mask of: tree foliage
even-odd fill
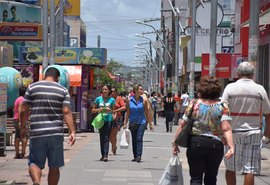
[[[115,60],[113,59],[110,59],[105,67],[102,68],[99,73],[100,77],[100,83],[103,85],[108,84],[112,86],[113,87],[117,88],[118,92],[126,91],[124,83],[120,81],[121,82],[114,81],[116,80],[111,77],[110,78],[110,73],[112,76],[116,76],[115,71],[121,67],[124,66]]]

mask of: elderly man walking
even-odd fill
[[[225,159],[226,173],[226,177],[227,185],[236,185],[236,171],[241,171],[244,175],[244,185],[254,185],[254,175],[260,174],[261,166],[261,151],[260,144],[263,133],[266,137],[270,136],[269,130],[270,122],[270,103],[266,92],[263,86],[255,83],[252,79],[255,68],[250,62],[242,62],[238,68],[238,72],[239,80],[226,86],[222,97],[222,101],[227,102],[230,108],[232,120],[231,125],[233,132],[233,136],[235,147],[235,156],[230,159]],[[263,113],[266,118],[266,129],[264,133],[261,132],[261,126]]]

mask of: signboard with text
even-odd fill
[[[220,54],[216,54],[217,63],[216,64],[216,77],[219,78],[231,78],[231,54],[222,54],[218,53]],[[209,68],[210,58],[210,54],[206,53],[202,54],[202,70],[201,75],[204,76],[209,75]]]
[[[55,52],[55,64],[79,64],[100,65],[105,65],[107,62],[107,49],[103,48],[81,48],[61,47],[56,47]],[[24,64],[42,64],[43,58],[43,51],[41,47],[20,47],[20,50],[19,63]],[[48,53],[48,57],[50,58],[50,53]]]
[[[33,23],[11,23],[13,24],[7,23],[0,23],[0,41],[14,40],[27,41],[42,41],[42,26],[41,24]]]

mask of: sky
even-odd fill
[[[108,60],[113,59],[127,66],[138,66],[143,55],[144,49],[140,50],[143,52],[136,52],[137,49],[134,46],[141,43],[147,43],[149,40],[134,36],[134,34],[142,34],[142,32],[153,32],[154,30],[150,27],[136,23],[136,20],[148,20],[154,18],[160,18],[160,14],[161,0],[88,0],[81,0],[81,18],[85,23],[87,27],[87,47],[97,47],[97,36],[100,35],[101,39],[101,48],[107,48],[107,55]],[[158,30],[160,29],[160,21],[148,22]],[[144,34],[153,40],[155,39],[155,34]],[[147,49],[149,49],[149,45],[142,45]],[[136,58],[135,54],[140,55],[140,57]]]

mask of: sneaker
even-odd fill
[[[106,158],[105,156],[103,159],[104,162],[107,162],[108,160],[107,156]]]
[[[100,161],[104,161],[104,157],[102,157],[98,160]]]
[[[136,159],[136,160],[139,164],[141,161],[141,157],[139,155]]]
[[[135,162],[137,161],[136,158],[135,158],[130,161]]]

